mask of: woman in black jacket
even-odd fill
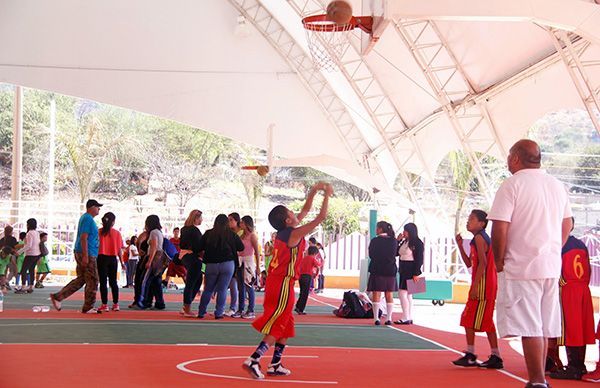
[[[207,230],[200,240],[200,250],[204,251],[203,260],[206,265],[205,274],[204,289],[201,296],[198,317],[203,318],[207,311],[207,307],[214,291],[217,295],[217,299],[215,311],[215,319],[223,319],[227,288],[231,279],[237,263],[238,252],[243,251],[244,246],[239,236],[230,229],[228,223],[228,217],[224,214],[219,214],[216,218],[214,224],[213,229]]]
[[[375,325],[380,325],[379,315],[381,292],[385,293],[387,312],[387,316],[386,325],[392,325],[393,297],[393,292],[398,291],[398,285],[396,279],[397,265],[396,267],[397,243],[392,226],[388,223],[384,221],[379,221],[376,226],[376,232],[377,236],[371,240],[368,248],[370,261],[369,266],[369,276],[367,290],[373,292],[373,309]]]
[[[413,302],[412,295],[407,292],[407,280],[411,279],[416,282],[419,281],[418,276],[421,275],[421,268],[423,264],[424,249],[424,245],[418,234],[417,226],[413,223],[409,223],[404,226],[404,230],[402,234],[398,236],[399,244],[398,253],[400,257],[399,273],[400,273],[399,297],[402,308],[402,319],[393,322],[397,324],[412,324],[412,306]]]
[[[191,211],[182,228],[181,227],[180,248],[179,256],[187,271],[184,291],[183,294],[183,308],[179,313],[186,317],[196,317],[191,310],[191,305],[199,291],[203,281],[201,252],[200,243],[202,235],[198,227],[202,222],[202,212],[196,209]]]

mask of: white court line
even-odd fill
[[[328,303],[321,301],[312,296],[309,295],[309,299],[313,300],[317,302],[334,308],[339,308],[339,306],[332,305]]]
[[[443,348],[449,351],[462,355],[464,353],[457,350],[449,347],[440,343],[414,333],[409,332],[392,326],[387,326],[390,328],[397,331],[414,336],[423,340],[430,342]],[[526,384],[528,383],[528,380],[522,378],[516,375],[502,369],[496,369],[496,371],[514,379]]]
[[[265,379],[259,380],[247,377],[224,375],[196,371],[188,369],[186,365],[199,362],[236,359],[245,359],[249,357],[245,356],[228,356],[226,357],[218,357],[192,360],[181,363],[176,366],[178,369],[184,372],[204,376],[238,380],[257,381],[268,383],[293,383],[316,384],[338,384],[338,381],[324,381],[302,380],[291,380],[287,379],[283,380],[277,380]],[[286,355],[285,358],[318,358],[318,356],[300,356]]]

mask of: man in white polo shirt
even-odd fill
[[[547,348],[547,338],[559,337],[561,333],[561,317],[559,301],[558,280],[561,273],[561,249],[569,234],[572,224],[568,195],[564,185],[541,169],[541,153],[538,145],[534,141],[523,139],[512,145],[507,161],[508,169],[513,175],[502,184],[496,194],[488,219],[493,220],[492,244],[498,273],[497,326],[500,337],[521,336],[529,381],[526,387],[547,387],[544,375],[544,370]]]

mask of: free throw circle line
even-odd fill
[[[275,380],[267,379],[259,380],[247,377],[233,376],[202,372],[192,370],[187,368],[188,365],[199,362],[222,360],[239,359],[246,359],[248,356],[228,356],[224,357],[216,357],[192,360],[181,363],[176,366],[181,371],[188,373],[205,376],[229,379],[253,381],[257,381],[275,383],[290,383],[313,384],[338,384],[338,381],[323,381],[301,380]],[[289,355],[284,358],[318,358],[318,356],[299,356]]]

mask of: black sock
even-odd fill
[[[266,342],[262,341],[260,343],[253,354],[252,353],[251,358],[258,360],[268,351],[269,347],[269,346]]]
[[[286,345],[284,344],[276,343],[275,346],[273,357],[271,361],[271,364],[276,364],[280,362],[282,357],[282,355]]]

